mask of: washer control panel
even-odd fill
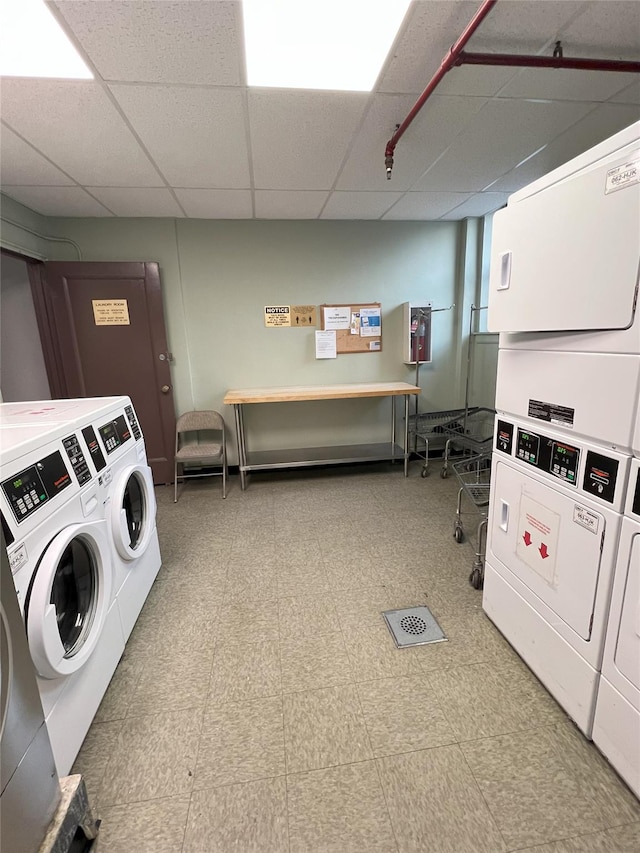
[[[125,412],[132,429],[135,441],[138,441],[141,437],[141,431],[138,423],[132,405],[125,406]]]
[[[128,440],[131,438],[131,432],[123,414],[113,420],[102,426],[98,429],[106,451],[108,455],[112,453]]]
[[[516,458],[538,469],[557,477],[569,485],[576,486],[578,481],[578,470],[581,452],[579,448],[547,437],[543,435],[518,428],[515,452]]]
[[[77,435],[75,434],[63,439],[63,445],[68,456],[74,472],[81,486],[85,483],[90,480],[92,476],[79,443]]]
[[[60,451],[56,451],[32,466],[7,479],[1,483],[2,489],[18,523],[24,521],[57,494],[73,483]]]
[[[92,460],[97,472],[99,472],[105,467],[106,463],[94,430],[93,426],[88,426],[82,429],[82,433],[88,448]]]

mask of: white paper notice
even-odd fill
[[[381,312],[380,308],[360,308],[360,336],[377,337],[381,335]]]
[[[349,329],[350,325],[351,309],[348,307],[324,307],[324,322],[325,330],[338,330]]]
[[[327,330],[323,331],[315,331],[316,343],[316,359],[337,358],[336,340],[336,334],[335,330]]]

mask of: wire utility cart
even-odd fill
[[[448,475],[449,458],[452,447],[473,454],[481,454],[490,450],[493,436],[495,413],[494,409],[478,407],[467,407],[450,421],[442,425],[441,430],[447,438],[443,460],[443,465],[440,476],[445,479]]]
[[[453,534],[456,542],[462,543],[465,538],[462,515],[472,514],[478,516],[476,551],[471,573],[468,580],[475,589],[481,589],[483,585],[489,500],[490,494],[491,460],[491,451],[465,458],[456,462],[451,466],[455,473],[460,485],[458,493],[456,515]],[[462,503],[464,495],[472,506],[472,510],[462,510]]]
[[[423,460],[421,475],[424,479],[429,473],[429,446],[430,440],[442,439],[447,441],[445,430],[445,426],[464,416],[464,409],[452,409],[448,410],[420,413],[409,416],[409,432],[411,440],[410,445],[413,453],[419,458]]]

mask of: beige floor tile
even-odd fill
[[[373,761],[290,775],[287,780],[290,846],[291,853],[366,853],[396,853],[396,845],[377,770]]]
[[[288,773],[357,762],[373,758],[372,752],[357,693],[354,686],[347,685],[284,695],[285,741]]]
[[[403,853],[497,853],[507,850],[496,824],[486,806],[470,771],[458,746],[452,745],[378,759],[382,783],[399,849]]]
[[[126,718],[121,725],[117,743],[113,748],[105,770],[100,796],[101,803],[105,806],[181,795],[190,793],[193,783],[193,776],[202,720],[202,712],[189,710],[169,712],[155,715]]]
[[[360,629],[381,624],[383,620],[382,612],[386,610],[423,605],[427,602],[424,594],[418,586],[405,584],[396,585],[390,584],[385,586],[381,584],[364,589],[352,590],[342,590],[334,593],[334,600],[340,624],[343,630]]]
[[[266,639],[279,639],[278,605],[276,600],[252,601],[227,604],[219,609],[217,617],[216,638],[227,643],[257,642]]]
[[[568,725],[564,724],[465,743],[461,747],[486,801],[511,849],[527,847],[579,834],[599,831],[607,827],[640,819],[640,805],[618,779],[594,748]]]
[[[351,683],[354,679],[341,631],[333,634],[301,637],[281,640],[282,689],[284,693],[313,689]]]
[[[454,743],[456,738],[435,696],[433,689],[424,675],[413,675],[408,677],[382,679],[357,684],[357,689],[374,754],[378,757]]]
[[[368,554],[362,552],[352,555],[344,556],[349,553],[347,548],[340,556],[325,557],[325,568],[328,581],[331,589],[335,590],[367,588],[382,583],[383,579],[378,569],[375,559]]]
[[[203,710],[206,703],[213,661],[213,648],[205,649],[199,652],[193,652],[183,659],[172,654],[160,656],[153,660],[146,660],[128,708],[128,716],[152,715],[162,712],[188,709]]]
[[[210,685],[210,702],[215,703],[247,700],[280,694],[281,690],[281,678],[279,640],[266,640],[260,643],[219,645],[215,652]]]
[[[391,677],[422,673],[419,661],[419,648],[398,649],[386,625],[380,616],[380,623],[359,629],[348,629],[344,631],[345,641],[355,680],[359,682]]]
[[[640,823],[634,823],[601,832],[578,836],[551,843],[528,848],[520,853],[637,853],[640,848]]]
[[[432,672],[427,676],[458,740],[470,740],[529,729],[550,724],[565,718],[565,714],[536,678],[521,664],[489,664],[484,663],[440,671]]]
[[[143,666],[141,662],[135,660],[125,652],[118,665],[93,721],[97,723],[122,719],[126,716],[129,705],[134,695],[137,684],[142,673]]]
[[[333,599],[329,594],[324,595],[304,595],[287,598],[280,598],[278,603],[280,635],[281,639],[291,639],[299,637],[340,632],[340,628]]]
[[[277,599],[278,595],[277,574],[277,561],[273,558],[262,558],[254,555],[252,562],[230,562],[228,566],[227,577],[223,601],[225,605],[244,604],[248,602],[263,602]]]
[[[487,662],[496,663],[519,662],[517,654],[501,635],[483,612],[457,616],[443,615],[438,621],[447,638],[447,642],[434,644],[424,647],[419,658],[423,671],[428,672]]]
[[[284,739],[282,697],[276,696],[246,702],[209,706],[204,718],[195,773],[194,790],[282,775],[285,771]]]
[[[279,777],[195,792],[192,797],[183,849],[183,853],[288,853],[288,842],[286,800],[286,785],[284,777]]]
[[[171,615],[161,619],[139,619],[130,636],[125,651],[133,661],[143,663],[171,655],[178,659],[187,657],[206,648],[214,648],[216,611],[200,606],[195,602],[186,610],[182,601],[174,601]]]
[[[307,594],[326,594],[330,588],[329,581],[323,564],[319,561],[307,562],[302,559],[295,562],[284,563],[279,566],[278,573],[278,595],[285,598]]]
[[[179,853],[182,848],[191,796],[184,796],[116,806],[105,807],[101,815],[102,821],[98,838],[97,853],[130,853],[134,848],[136,853]]]
[[[90,728],[72,768],[72,774],[81,774],[84,779],[90,803],[99,813],[101,801],[101,791],[106,768],[112,754],[117,745],[120,732],[124,723],[123,720],[104,722],[94,722]]]

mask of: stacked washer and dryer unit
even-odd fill
[[[496,417],[483,606],[487,614],[582,730],[594,740],[636,794],[640,796],[640,490],[638,479],[640,450],[640,306],[638,302],[640,255],[640,123],[635,124],[510,197],[507,207],[494,216],[488,321],[489,330],[500,333],[496,402]]]
[[[69,772],[125,647],[126,642],[161,565],[155,519],[156,509],[151,473],[147,463],[143,438],[132,404],[127,397],[0,404],[0,508],[11,569],[23,618],[57,770],[61,777]]]

